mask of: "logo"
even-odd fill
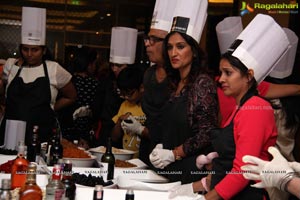
[[[252,13],[254,10],[249,4],[243,1],[242,4],[242,8],[239,10],[241,10],[240,15],[243,16],[246,14]]]
[[[297,1],[290,1],[292,2],[288,4],[284,3],[275,3],[267,4],[255,2],[253,6],[251,7],[248,2],[243,1],[240,13],[241,16],[243,16],[246,14],[248,14],[254,12],[254,10],[263,10],[267,11],[268,14],[297,14],[298,12],[298,3],[295,2]]]

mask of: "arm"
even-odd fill
[[[300,178],[298,177],[293,178],[290,182],[287,183],[287,191],[288,191],[292,194],[296,196],[296,197],[300,199]]]
[[[191,125],[191,128],[193,132],[194,136],[188,139],[183,143],[182,148],[183,152],[188,156],[197,153],[203,149],[204,149],[210,145],[210,130],[214,128],[218,127],[218,102],[215,82],[207,76],[201,76],[196,82],[191,89],[191,92],[188,97],[188,120]]]
[[[131,113],[127,113],[123,114],[124,113],[123,110],[123,105],[125,104],[121,104],[119,111],[118,111],[117,115],[115,115],[112,119],[113,122],[115,122],[115,125],[112,130],[111,135],[112,139],[114,142],[118,142],[120,139],[121,138],[122,138],[124,133],[122,128],[121,125],[122,121],[125,119],[127,119],[130,114]]]
[[[70,80],[66,85],[59,90],[60,93],[61,91],[62,96],[61,98],[57,100],[54,106],[54,110],[56,111],[62,109],[60,108],[66,107],[73,104],[75,102],[77,95],[76,90],[72,82]]]
[[[124,133],[121,127],[121,123],[122,121],[120,117],[115,124],[115,125],[112,130],[111,135],[112,141],[116,142],[120,140],[120,138],[122,138]]]
[[[267,91],[267,94],[266,92],[265,97],[269,99],[280,98],[290,96],[295,96],[300,95],[300,85],[294,84],[274,84],[270,83],[269,88]]]

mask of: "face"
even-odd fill
[[[127,64],[123,64],[111,63],[111,68],[116,78],[117,76],[118,78],[119,73],[125,68],[127,67]]]
[[[149,33],[148,34],[148,38],[144,39],[144,43],[146,48],[146,52],[150,61],[154,63],[163,65],[164,61],[163,56],[163,39],[166,37],[167,33],[168,32],[156,29],[151,29]]]
[[[219,82],[223,91],[226,96],[232,96],[238,100],[240,100],[245,93],[247,92],[249,85],[249,81],[247,76],[242,76],[241,72],[230,64],[227,59],[221,59],[219,69],[221,73],[220,77]]]
[[[175,33],[169,37],[169,40],[167,46],[168,55],[172,66],[174,69],[178,69],[180,70],[188,68],[190,68],[192,63],[193,57],[193,53],[191,47],[179,33]]]
[[[120,97],[126,100],[130,103],[135,104],[139,102],[140,101],[143,94],[143,90],[144,91],[142,86],[138,89],[133,89],[126,91],[121,91],[120,93]]]
[[[27,64],[31,66],[39,66],[42,62],[43,55],[44,51],[44,48],[42,46],[32,45],[28,45],[22,44],[21,47],[21,52]]]

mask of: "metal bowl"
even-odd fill
[[[123,149],[118,149],[114,148],[112,149],[115,159],[124,160],[128,160],[132,159],[135,153],[137,153],[137,152],[129,150]],[[98,147],[90,149],[89,150],[93,155],[97,157],[97,160],[101,161],[101,159],[103,155],[105,152],[105,147],[101,146]]]

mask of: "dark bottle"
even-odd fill
[[[42,200],[43,196],[43,194],[41,188],[37,185],[36,180],[36,171],[37,167],[36,164],[32,163],[30,163],[28,167],[26,178],[26,182],[24,186],[22,186],[19,192],[19,200]]]
[[[101,185],[95,185],[93,196],[93,200],[103,200],[103,186]]]
[[[114,172],[115,158],[112,152],[111,138],[108,138],[106,149],[106,151],[103,155],[101,159],[102,164],[103,163],[107,163],[107,180],[112,180],[114,177]]]
[[[62,182],[65,186],[66,190],[65,197],[69,199],[70,200],[74,200],[76,195],[76,186],[74,180],[73,182],[72,173],[72,164],[70,160],[66,160],[64,164],[64,166]]]
[[[128,189],[126,193],[125,200],[134,200],[134,193],[132,189]]]
[[[22,143],[18,146],[18,153],[17,157],[14,161],[12,166],[11,175],[11,189],[15,189],[16,188],[21,187],[25,184],[26,178],[26,174],[29,163],[27,159],[25,159],[24,154],[25,149],[24,142],[20,142]]]
[[[34,162],[39,163],[39,161],[41,150],[41,145],[38,136],[38,126],[34,126],[33,128],[32,137],[32,141],[27,147],[27,160],[30,162]]]
[[[49,164],[50,166],[50,152],[51,148],[55,142],[56,135],[57,133],[55,128],[53,128],[52,133],[52,135],[48,141],[47,144],[45,156],[44,158],[48,166]]]
[[[53,165],[58,163],[58,160],[63,158],[63,147],[60,142],[60,136],[57,134],[55,134],[55,138],[54,143],[51,147],[50,150],[50,165],[53,166]]]

